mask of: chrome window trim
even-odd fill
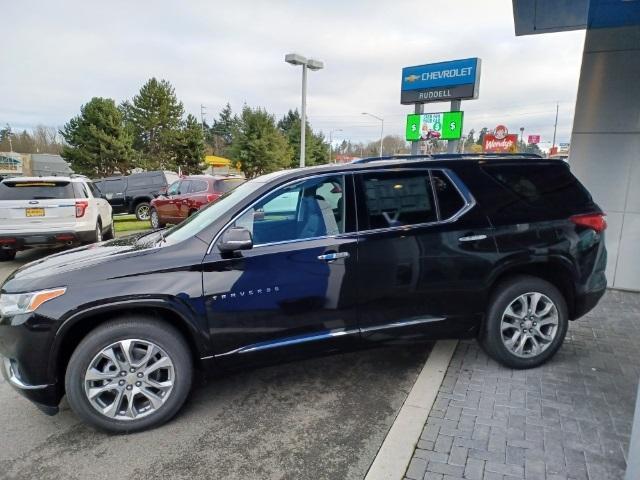
[[[337,239],[354,235],[381,233],[397,231],[408,231],[418,228],[454,223],[469,211],[476,206],[477,202],[469,190],[465,192],[460,188],[461,179],[452,171],[444,167],[413,167],[411,168],[398,168],[366,169],[343,172],[324,173],[293,179],[262,195],[230,220],[214,237],[207,250],[207,255],[209,255],[222,233],[228,228],[240,217],[256,204],[267,196],[276,191],[298,182],[317,178],[337,176],[347,177],[347,175],[354,175],[368,173],[380,173],[416,171],[426,171],[431,181],[431,171],[436,170],[443,172],[454,186],[465,203],[461,209],[449,218],[424,223],[378,229],[358,230],[354,232],[342,233],[337,235],[288,240],[254,245],[253,248],[325,239],[333,238]],[[437,197],[434,190],[434,203],[438,205]]]

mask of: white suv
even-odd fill
[[[91,181],[85,177],[74,175],[70,177],[20,177],[4,179],[0,183],[0,261],[13,259],[18,251],[34,247],[72,245],[97,242],[114,237],[114,230],[111,207]]]

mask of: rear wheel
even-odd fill
[[[102,226],[100,221],[98,221],[96,225],[95,232],[94,243],[98,243],[101,242],[103,238],[102,233]]]
[[[553,356],[563,343],[568,327],[568,313],[565,299],[558,289],[549,282],[535,277],[525,276],[517,276],[499,285],[492,298],[487,315],[486,327],[481,339],[481,343],[489,355],[506,366],[513,368],[530,368],[540,365]]]
[[[110,240],[114,238],[115,236],[114,224],[113,217],[110,224],[110,225],[106,232],[104,233],[103,238],[105,240]]]
[[[16,250],[10,249],[0,249],[0,261],[9,261],[15,259],[16,254]]]
[[[151,209],[150,216],[150,220],[152,228],[155,229],[163,228],[167,225],[166,224],[160,221],[160,218],[158,213],[156,209],[152,207]]]
[[[141,221],[148,220],[149,220],[150,212],[150,204],[147,202],[141,202],[136,206],[135,211],[136,218]]]
[[[172,327],[149,317],[139,315],[107,322],[90,333],[78,346],[70,359],[65,378],[66,393],[70,406],[81,419],[99,428],[116,433],[134,432],[159,426],[173,417],[183,405],[191,388],[193,367],[188,346],[179,332]]]

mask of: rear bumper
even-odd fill
[[[607,281],[604,272],[599,272],[592,277],[587,288],[577,292],[575,299],[574,308],[572,319],[577,319],[585,315],[595,307],[606,291]]]
[[[15,234],[5,233],[0,233],[0,248],[12,250],[21,250],[34,247],[45,247],[71,245],[77,245],[81,243],[90,242],[95,239],[95,230],[81,231],[35,232]]]

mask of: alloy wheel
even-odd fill
[[[153,210],[151,212],[151,222],[152,228],[156,229],[159,228],[159,220],[157,211]]]
[[[150,415],[162,407],[172,393],[175,379],[175,371],[173,362],[163,349],[149,341],[137,339],[125,339],[109,345],[98,353],[90,363],[85,373],[84,386],[86,396],[93,408],[106,417],[119,420],[131,421]]]
[[[139,219],[142,220],[148,220],[149,218],[150,210],[149,206],[145,205],[141,205],[143,206],[138,207],[137,214]]]
[[[558,331],[559,320],[558,311],[552,300],[545,295],[537,292],[530,292],[519,296],[509,304],[502,315],[501,324],[501,337],[504,345],[510,353],[519,357],[530,358],[539,355],[549,347],[555,338]]]

